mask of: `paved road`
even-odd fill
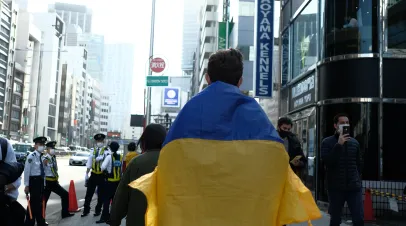
[[[70,180],[74,180],[78,202],[79,207],[83,206],[86,189],[84,186],[84,179],[86,168],[83,166],[69,166],[69,157],[58,158],[58,164],[59,170],[58,168],[60,178],[59,181],[62,187],[69,191]],[[61,217],[60,215],[61,209],[61,201],[60,197],[53,193],[52,193],[48,202],[46,212],[46,218],[49,223],[54,223],[59,221]],[[19,196],[18,200],[24,207],[28,206],[24,192],[24,186],[22,182],[22,186],[19,189]]]

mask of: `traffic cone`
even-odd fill
[[[365,193],[364,206],[364,221],[375,221],[373,210],[372,199],[371,195],[371,191],[370,189],[366,189]]]
[[[69,194],[69,206],[68,211],[71,212],[77,212],[79,211],[77,199],[76,194],[74,182],[73,180],[70,181]]]

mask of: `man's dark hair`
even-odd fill
[[[287,117],[281,117],[280,119],[279,117],[278,123],[278,127],[279,127],[285,124],[285,125],[289,125],[293,126],[293,123],[291,119]]]
[[[336,115],[335,114],[334,120],[334,124],[337,124],[339,120],[340,117],[345,117],[349,118],[347,114],[345,113],[340,113]]]
[[[208,72],[207,72],[212,83],[219,81],[233,85],[237,86],[242,76],[243,72],[243,56],[240,51],[236,49],[231,48],[226,50],[219,50],[215,53],[210,56],[208,64]]]
[[[137,147],[136,143],[132,142],[128,144],[128,151],[135,151],[136,149],[136,145]]]

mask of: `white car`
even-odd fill
[[[91,153],[85,152],[76,152],[69,160],[69,165],[77,165],[86,166],[87,161],[90,154]]]

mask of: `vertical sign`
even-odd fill
[[[226,49],[226,22],[219,22],[219,26],[217,27],[219,27],[218,36],[218,47],[219,51],[221,49]]]
[[[180,89],[178,88],[166,87],[168,88],[164,88],[163,101],[163,107],[172,107],[179,108],[180,106]]]
[[[256,0],[255,5],[256,3],[255,35],[255,44],[256,58],[254,66],[255,81],[254,86],[254,92],[256,97],[265,98],[271,98],[273,89],[273,56],[274,34],[274,0]]]

